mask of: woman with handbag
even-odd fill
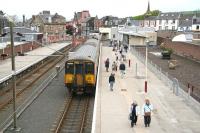
[[[134,101],[131,105],[130,114],[131,126],[132,128],[135,124],[136,126],[138,116],[140,111],[139,109],[141,108],[138,106],[136,101]]]
[[[153,105],[151,104],[150,103],[149,99],[145,99],[145,103],[142,108],[142,113],[144,116],[144,121],[145,127],[149,126],[148,127],[150,126],[151,118],[151,113],[153,109]]]

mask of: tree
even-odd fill
[[[18,16],[16,15],[12,15],[10,16],[9,14],[8,18],[9,18],[13,21],[14,25],[18,23],[19,21]]]
[[[74,29],[72,25],[67,25],[66,28],[66,34],[73,35],[73,33]]]
[[[154,11],[151,11],[147,13],[141,14],[143,15],[134,16],[133,19],[136,20],[144,20],[145,17],[150,16],[158,16],[161,11],[157,10],[152,10]]]

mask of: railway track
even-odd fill
[[[91,125],[93,110],[94,98],[91,97],[93,96],[88,96],[84,95],[82,96],[76,96],[70,97],[67,100],[64,110],[59,117],[57,124],[53,131],[55,133],[86,133],[86,132],[90,133],[91,131]]]
[[[38,82],[42,76],[44,76],[50,69],[54,68],[56,64],[57,64],[63,60],[64,60],[65,56],[63,55],[59,57],[49,57],[43,61],[36,67],[31,71],[30,71],[22,76],[19,76],[18,80],[17,78],[16,88],[16,92],[17,100],[20,95],[21,95],[27,90],[33,87],[34,83]],[[4,92],[0,94],[1,98],[0,103],[0,110],[1,110],[6,107],[10,102],[11,104],[13,99],[12,96],[12,88],[9,84],[6,89],[5,87],[4,90],[7,90],[5,91]],[[70,51],[70,46],[69,46],[62,50],[63,53],[66,53]]]

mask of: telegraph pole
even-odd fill
[[[12,69],[12,78],[13,94],[13,126],[14,130],[17,128],[16,123],[17,122],[16,118],[17,120],[16,115],[16,77],[15,62],[15,55],[14,46],[13,31],[13,23],[11,22],[9,22],[10,27],[10,31],[11,45],[11,53]]]

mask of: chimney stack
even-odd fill
[[[23,26],[25,26],[25,15],[23,15]]]

